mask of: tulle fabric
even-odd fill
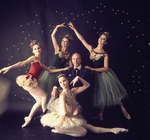
[[[106,72],[102,72],[102,73],[95,72],[95,81],[93,89],[94,89],[94,106],[98,107],[99,108],[106,106],[109,107],[114,105],[118,105],[121,101],[127,97],[128,97],[128,95],[125,89],[113,71],[109,68],[110,69]]]
[[[45,127],[46,126],[62,129],[68,129],[81,126],[85,124],[86,122],[86,121],[81,114],[82,108],[78,103],[72,108],[72,107],[66,104],[66,109],[68,113],[66,116],[60,114],[59,111],[59,105],[60,107],[59,102],[60,104],[59,99],[60,98],[55,98],[49,106],[47,106],[47,110],[48,109],[50,113],[48,113],[42,116],[41,120],[41,124]],[[80,115],[74,116],[72,114],[70,113],[74,111],[72,109],[77,107],[78,106],[79,108],[79,112],[78,114]]]
[[[59,115],[58,112],[54,111],[53,112],[45,114],[46,115],[42,116],[41,120],[41,124],[45,127],[46,126],[62,129],[67,129],[81,126],[87,122],[83,119],[82,115],[77,115],[76,117],[68,116],[70,115],[63,116],[65,115]]]
[[[38,80],[34,78],[32,78],[32,75],[21,75],[16,78],[16,83],[21,87],[28,87],[33,88],[38,86],[39,84]]]
[[[48,71],[44,71],[44,72],[40,78],[40,86],[47,94],[48,92],[49,97],[51,94],[51,90],[52,92],[53,86],[54,86],[56,81],[57,81],[58,75],[62,74],[60,73],[62,72],[54,73],[49,73]],[[56,69],[56,67],[52,66],[48,67],[51,69]]]
[[[49,112],[56,111],[58,111],[58,108],[59,104],[58,106],[59,102],[59,98],[55,97],[51,97],[51,101],[52,100],[50,104],[47,105],[47,108]]]

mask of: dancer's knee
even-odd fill
[[[35,105],[40,106],[41,106],[42,102],[42,100],[37,100],[35,104]]]

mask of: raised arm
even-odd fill
[[[3,74],[7,73],[9,70],[14,68],[21,67],[25,65],[35,61],[36,60],[35,56],[32,56],[27,59],[27,60],[19,62],[13,65],[6,67],[2,68],[0,71],[1,74],[3,71]]]
[[[78,38],[87,49],[90,53],[90,50],[91,52],[92,46],[86,42],[81,34],[77,31],[72,22],[68,23],[69,27],[73,30]]]
[[[74,94],[78,94],[82,92],[87,89],[90,85],[90,83],[89,83],[85,80],[82,78],[78,76],[76,76],[72,81],[70,84],[74,83],[72,84],[74,85],[79,79],[82,83],[84,85],[77,88],[76,89],[75,91],[74,89]]]
[[[62,24],[56,26],[51,35],[52,42],[55,50],[55,54],[57,54],[59,51],[59,46],[55,37],[56,33],[58,29],[58,28],[62,27],[60,28],[65,27],[66,27],[64,22],[63,24],[62,22]]]
[[[109,66],[108,61],[109,57],[107,53],[104,58],[104,67],[100,68],[94,68],[87,66],[84,67],[91,70],[91,71],[102,72],[106,72],[108,70]]]

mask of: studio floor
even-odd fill
[[[86,136],[81,138],[77,138],[60,134],[56,134],[51,132],[51,128],[47,127],[43,127],[40,123],[40,119],[32,120],[30,124],[25,128],[21,128],[21,126],[24,122],[23,118],[28,114],[28,112],[14,111],[7,111],[1,116],[0,117],[0,140],[61,140],[71,140],[75,139],[92,140],[139,140],[143,139],[144,140],[149,139],[145,135],[142,130],[143,128],[140,129],[140,125],[138,121],[134,115],[133,115],[131,120],[127,120],[122,114],[119,107],[112,107],[111,109],[107,109],[105,110],[104,119],[103,121],[95,120],[91,119],[88,123],[91,123],[92,125],[110,128],[111,127],[123,127],[129,129],[129,132],[125,134],[124,133],[116,135],[111,133],[101,134],[95,134],[88,131],[87,135]],[[34,115],[38,115],[42,112],[38,112],[38,113]]]

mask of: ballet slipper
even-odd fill
[[[56,133],[62,133],[56,129],[52,129],[51,132]]]
[[[131,119],[130,115],[128,113],[125,108],[122,108],[122,113],[124,114],[125,118],[127,118],[129,121]]]
[[[52,129],[51,132],[55,133],[59,133],[58,132],[56,129]]]
[[[31,119],[32,118],[26,117],[24,118],[25,122],[22,126],[23,129],[25,127],[30,123]]]
[[[122,128],[112,128],[111,132],[115,134],[126,133],[128,133],[128,129]]]

